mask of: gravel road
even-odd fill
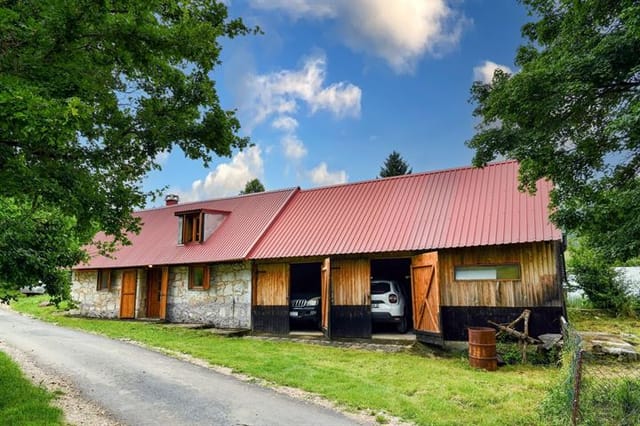
[[[326,407],[278,393],[268,388],[246,382],[195,364],[183,361],[128,343],[56,326],[26,317],[6,309],[0,309],[0,350],[8,349],[9,354],[24,354],[35,367],[66,382],[84,398],[94,402],[117,422],[128,425],[344,425],[366,424],[370,421],[350,418]]]

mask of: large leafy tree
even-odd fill
[[[264,186],[259,179],[255,178],[247,182],[244,189],[240,193],[240,195],[246,194],[263,192],[265,191],[265,187]]]
[[[520,177],[523,188],[534,191],[537,179],[550,178],[556,185],[552,195],[553,219],[560,227],[590,236],[590,241],[608,257],[621,260],[637,256],[640,252],[640,183],[638,176],[640,169],[640,3],[636,0],[521,0],[536,21],[525,25],[521,31],[528,42],[519,48],[515,61],[520,70],[512,75],[497,69],[490,84],[475,82],[472,88],[472,101],[476,104],[475,115],[481,118],[477,133],[467,144],[476,150],[474,164],[481,166],[496,158],[505,157],[520,161]]]
[[[143,191],[140,183],[145,174],[158,167],[157,155],[179,147],[190,159],[201,159],[206,165],[213,155],[229,156],[234,148],[244,148],[249,141],[238,136],[239,123],[233,112],[224,110],[220,104],[210,72],[219,64],[220,37],[233,37],[251,32],[240,19],[228,19],[226,5],[212,0],[91,1],[87,0],[12,0],[0,2],[0,208],[14,214],[5,220],[13,229],[0,234],[0,247],[16,247],[4,253],[0,267],[0,280],[18,285],[52,277],[58,268],[72,266],[78,259],[78,244],[89,243],[97,230],[112,236],[115,243],[127,243],[127,233],[138,230],[139,224],[131,215],[134,209],[142,207],[150,194]],[[48,238],[60,238],[57,243],[37,245]],[[26,251],[18,249],[20,245],[31,247]]]
[[[388,177],[398,176],[412,173],[412,170],[407,163],[398,152],[394,150],[385,160],[380,170],[379,177],[383,178]]]

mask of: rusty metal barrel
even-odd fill
[[[493,371],[497,370],[496,332],[493,328],[487,327],[468,327],[469,360],[470,366],[487,370],[488,371]]]

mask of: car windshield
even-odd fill
[[[390,292],[390,283],[388,282],[372,282],[371,285],[371,293],[376,295],[383,294]]]

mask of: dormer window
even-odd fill
[[[218,227],[230,212],[205,209],[176,212],[175,215],[178,216],[178,244],[203,243]]]

